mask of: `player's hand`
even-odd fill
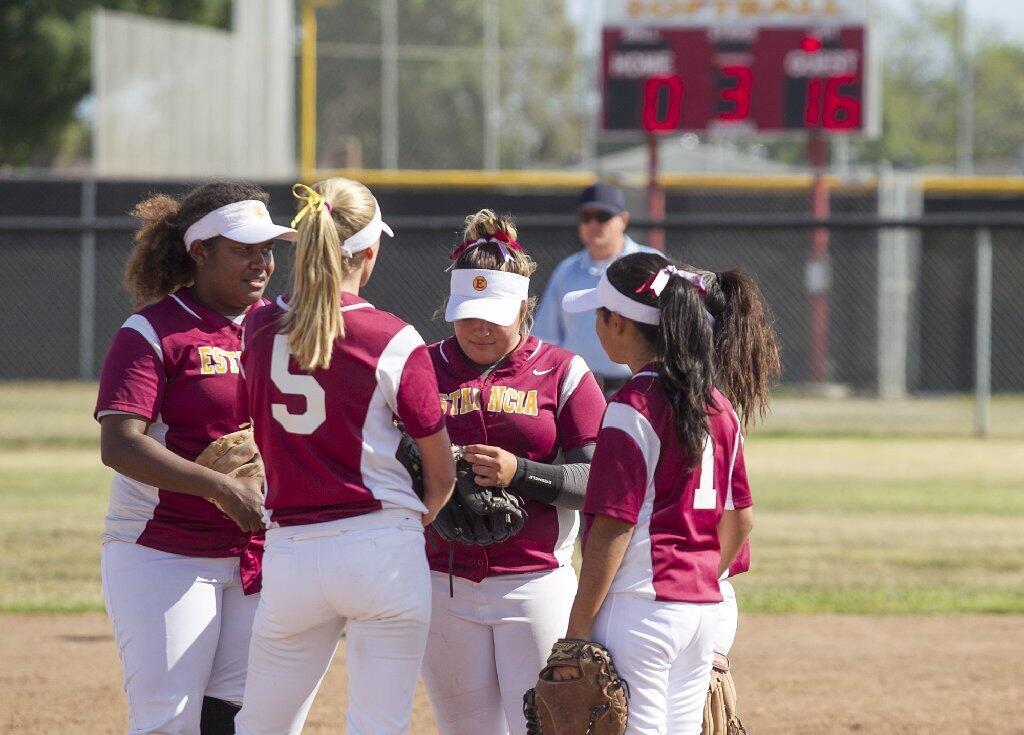
[[[210,499],[246,533],[262,532],[265,528],[263,518],[263,491],[264,479],[262,475],[250,477],[225,477],[225,482],[218,494]]]
[[[451,496],[451,492],[434,492],[436,493],[427,492],[422,500],[427,509],[426,513],[422,514],[421,520],[424,527],[426,527],[432,523],[440,511],[448,501]]]
[[[514,478],[517,468],[517,460],[516,456],[501,448],[487,445],[474,444],[463,447],[463,459],[471,464],[476,483],[482,487],[508,487]]]

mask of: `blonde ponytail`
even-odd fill
[[[308,371],[329,367],[335,340],[345,337],[344,321],[341,310],[342,281],[350,274],[359,269],[365,257],[365,250],[350,258],[342,255],[341,243],[369,223],[375,213],[375,201],[367,188],[358,182],[341,178],[333,178],[315,184],[310,188],[316,196],[295,195],[305,201],[306,209],[297,225],[298,233],[292,287],[288,309],[284,316],[281,332],[288,336],[289,348],[301,368]]]

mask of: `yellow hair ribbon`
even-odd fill
[[[296,228],[299,222],[309,213],[318,213],[322,207],[326,205],[329,211],[331,209],[324,196],[310,187],[302,183],[295,183],[292,188],[292,193],[295,198],[305,204],[298,212],[291,222],[291,227]]]

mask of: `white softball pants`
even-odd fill
[[[594,639],[609,650],[620,676],[627,681],[630,691],[629,710],[626,735],[700,735],[703,717],[703,708],[709,684],[713,654],[714,635],[718,618],[717,605],[654,601],[628,593],[614,593],[607,596],[598,615],[592,632]]]
[[[720,579],[719,584],[723,601],[714,605],[717,609],[717,617],[714,629],[714,651],[724,654],[728,654],[734,642],[737,630],[738,618],[738,609],[735,591],[733,585],[727,579]]]
[[[102,586],[107,613],[111,620],[120,655],[129,709],[129,734],[198,735],[204,695],[236,704],[242,703],[250,635],[259,595],[243,595],[237,558],[188,557],[121,541],[109,540],[104,543],[101,559]]]
[[[348,672],[347,734],[352,735],[396,735],[407,733],[416,683],[425,648],[430,617],[430,584],[420,515],[407,510],[383,510],[359,516],[328,522],[272,529],[267,532],[263,571],[263,588],[254,626],[244,702],[235,722],[238,735],[293,735],[300,732],[344,630]]]
[[[423,675],[440,735],[526,735],[526,724],[522,709],[523,694],[534,685],[555,641],[564,635],[577,586],[576,574],[570,565],[551,571],[490,577],[479,583],[454,577],[454,597],[449,597],[448,574],[432,572],[433,608]]]

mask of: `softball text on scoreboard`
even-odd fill
[[[873,126],[870,86],[874,84],[868,51],[868,3],[828,1],[756,2],[740,0],[669,2],[608,2],[602,39],[602,128],[605,133],[738,131],[779,132],[821,129],[832,132],[869,132]]]

